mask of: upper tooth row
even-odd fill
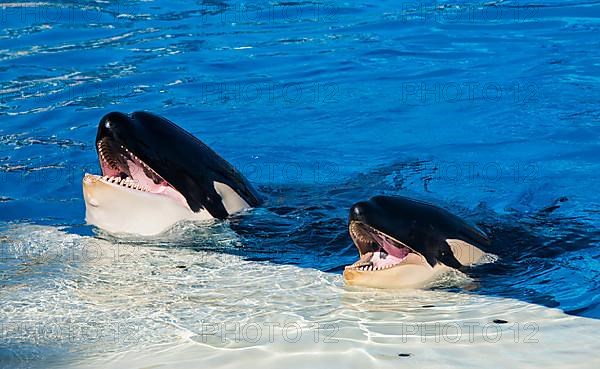
[[[122,145],[121,144],[121,149],[125,150],[128,154],[129,154],[145,167],[150,170],[154,173],[155,173],[153,169],[146,164],[146,163],[141,160],[134,154],[132,152]]]
[[[111,167],[116,168],[118,167],[114,161],[110,156],[108,158],[105,152],[106,149],[104,145],[104,141],[102,140],[100,141],[99,141],[97,145],[98,147],[98,151],[102,161],[103,161],[111,166]]]
[[[357,227],[357,225],[353,224],[352,225],[350,228],[350,232],[354,237],[354,238],[364,242],[369,242],[370,240],[365,234],[363,231],[360,231],[360,228]]]

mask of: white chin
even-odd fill
[[[418,264],[402,264],[387,269],[369,272],[359,271],[347,268],[344,272],[344,279],[347,284],[351,286],[359,286],[384,289],[424,288],[431,284],[437,277],[451,269],[449,267],[439,264],[432,268],[428,265]]]
[[[136,190],[105,182],[98,176],[86,174],[83,180],[83,190],[86,209],[86,222],[111,233],[125,233],[142,235],[146,236],[155,235],[163,232],[179,221],[187,220],[200,221],[213,219],[209,212],[203,209],[197,213],[192,211],[186,206],[169,196]]]

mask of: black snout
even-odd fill
[[[349,220],[352,221],[363,221],[364,219],[364,215],[366,212],[366,206],[367,206],[366,202],[360,202],[353,205],[350,210],[349,216]]]
[[[96,142],[105,137],[111,138],[113,141],[122,142],[127,138],[123,135],[133,131],[133,121],[128,115],[118,112],[111,112],[102,117],[98,126]]]
[[[370,224],[380,217],[381,209],[378,209],[378,206],[374,204],[370,201],[362,201],[356,203],[351,207],[349,215],[349,221],[358,221],[366,224]]]

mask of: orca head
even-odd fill
[[[359,254],[359,261],[345,268],[344,278],[348,284],[385,288],[422,287],[435,276],[451,268],[456,268],[475,263],[474,258],[480,258],[484,253],[470,243],[465,241],[462,235],[474,230],[459,218],[445,210],[428,203],[397,196],[375,196],[369,200],[356,203],[351,207],[349,217],[349,232]]]
[[[86,201],[86,218],[90,223],[112,232],[155,234],[177,221],[185,219],[222,219],[245,208],[254,207],[261,203],[259,196],[246,179],[230,164],[197,138],[165,118],[146,112],[135,112],[129,115],[114,111],[104,116],[99,122],[95,144],[103,176],[85,175],[84,180],[84,197]],[[128,219],[119,219],[125,216],[117,213],[125,211]],[[143,222],[156,224],[141,226]]]

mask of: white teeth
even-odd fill
[[[119,177],[116,177],[102,176],[101,179],[106,182],[111,183],[118,184],[125,187],[142,191],[149,192],[149,190],[135,182],[134,180],[129,177],[123,179]]]
[[[401,263],[398,263],[394,264],[376,267],[373,265],[361,265],[357,266],[351,265],[345,267],[345,269],[352,269],[360,271],[380,271],[392,268],[400,264]],[[143,190],[147,191],[144,187]]]

